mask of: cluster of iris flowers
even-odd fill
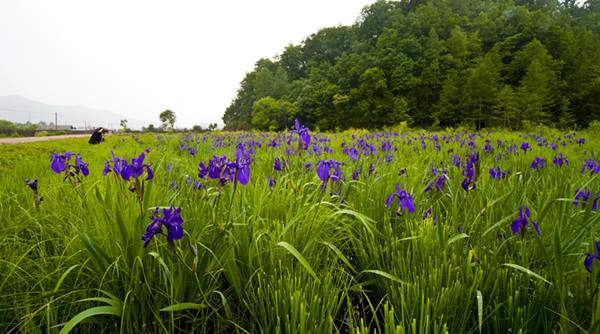
[[[410,213],[414,213],[415,209],[414,201],[412,195],[407,191],[401,188],[400,184],[398,182],[396,185],[396,191],[392,193],[387,197],[385,205],[387,208],[391,205],[395,198],[397,198],[397,202],[398,206],[397,213],[400,214],[402,213],[402,210],[406,210]]]
[[[342,176],[341,167],[342,163],[334,160],[320,160],[317,164],[316,172],[319,178],[322,182],[321,189],[324,191],[326,188],[329,181],[336,182],[340,181]]]
[[[461,184],[462,188],[466,191],[472,190],[476,189],[476,183],[475,183],[477,175],[476,173],[478,169],[479,165],[479,155],[480,154],[477,153],[468,155],[462,173],[465,178]]]
[[[146,247],[156,234],[160,234],[165,235],[166,230],[166,237],[170,247],[174,247],[174,240],[180,240],[183,236],[183,229],[182,225],[184,222],[181,215],[181,208],[170,207],[168,208],[155,208],[150,218],[151,222],[147,227],[145,232],[142,237],[144,243],[144,247]]]
[[[546,161],[544,158],[536,157],[535,157],[531,164],[531,168],[535,170],[540,169],[542,169],[546,167]]]
[[[191,156],[195,156],[197,152],[197,149],[193,147],[189,146],[185,144],[181,144],[179,148],[180,148],[181,151],[187,151]]]
[[[586,188],[587,189],[579,189],[579,187],[576,191],[575,197],[573,203],[576,208],[580,205],[584,206],[588,204],[588,203],[593,192]],[[591,211],[596,212],[598,207],[598,201],[600,198],[600,192],[596,192],[592,199],[592,204]]]
[[[570,165],[570,161],[563,155],[563,153],[562,152],[553,159],[553,163],[557,166],[561,167],[564,165],[568,166]]]
[[[299,147],[304,150],[306,150],[310,144],[311,142],[311,136],[307,128],[300,124],[299,120],[295,118],[294,124],[294,128],[292,132],[299,135]]]
[[[586,171],[587,170],[589,170],[591,174],[596,174],[600,173],[600,160],[596,161],[593,159],[585,159],[584,162],[581,172],[582,176]]]
[[[430,192],[435,188],[438,192],[442,190],[445,184],[445,182],[447,178],[448,171],[449,170],[445,169],[441,171],[433,165],[432,166],[432,176],[435,178],[428,183],[423,191],[426,192]]]
[[[529,221],[531,214],[530,209],[526,206],[522,206],[519,210],[519,216],[512,222],[511,227],[513,234],[516,235],[520,233],[523,235],[530,227],[533,227],[539,237],[541,234],[541,232],[538,221]]]
[[[489,170],[490,176],[494,179],[502,179],[506,177],[507,176],[507,172],[503,172],[499,166],[492,168]]]
[[[236,149],[236,161],[229,161],[226,156],[214,156],[208,161],[208,166],[201,162],[199,165],[199,170],[198,174],[199,178],[203,179],[208,176],[211,179],[218,179],[220,184],[224,186],[227,182],[231,182],[235,184],[239,183],[242,185],[246,185],[250,179],[250,173],[251,151],[246,150],[244,145],[240,144]]]
[[[214,156],[207,164],[199,163],[199,178],[217,179],[223,185],[230,182],[246,185],[250,178],[250,164],[253,151],[252,146],[248,144],[249,151],[242,141],[237,147],[235,161],[228,160],[226,156]],[[156,234],[164,234],[170,246],[183,235],[181,208],[169,207],[154,210],[148,226],[142,238],[146,247]],[[138,185],[141,179],[150,180],[154,177],[151,166],[144,163],[146,151],[130,161],[113,156],[111,160],[105,162],[103,176],[111,172],[126,181],[133,181],[130,191],[139,191]],[[52,154],[50,168],[56,173],[65,173],[65,178],[84,176],[90,175],[88,167],[79,154],[67,152],[61,154]],[[321,155],[323,149],[327,153],[334,152],[325,144],[329,138],[310,135],[307,129],[296,120],[291,134],[298,134],[299,150],[306,150],[312,146],[312,150],[308,154]],[[463,181],[461,185],[466,190],[472,190],[476,188],[475,182],[479,172],[479,156],[477,152],[466,156],[463,163],[460,155],[456,154],[452,157],[452,163],[458,168],[462,167]],[[331,160],[320,160],[316,165],[317,176],[322,182],[322,189],[325,190],[329,182],[337,182],[343,179],[341,170],[342,162]],[[376,155],[378,149],[365,138],[358,138],[353,135],[351,145],[342,144],[343,153],[352,161],[358,160],[360,155]],[[528,230],[534,230],[539,237],[541,233],[539,223],[531,220],[531,213],[528,207],[524,206],[519,209],[519,215],[511,224],[512,233],[524,235]],[[398,214],[407,211],[411,213],[415,211],[413,196],[397,184],[396,191],[387,197],[385,205],[389,207],[397,198]],[[587,189],[577,189],[573,203],[577,206],[591,205],[591,211],[596,211],[600,192],[593,193]],[[448,177],[448,170],[439,170],[433,165],[432,170],[433,179],[427,185],[424,191],[442,190]],[[443,142],[449,143],[452,137],[444,136],[441,142],[439,136],[435,135],[429,139],[421,136],[422,149],[427,149],[426,140],[432,140],[435,150],[441,150]],[[581,175],[589,170],[591,174],[600,173],[600,160],[586,159],[581,170]],[[594,259],[600,259],[600,243],[596,240],[596,254],[586,253],[585,268],[591,272],[591,266]],[[494,179],[504,179],[509,172],[504,171],[499,166],[489,169],[490,176]],[[37,206],[41,200],[38,191],[37,180],[27,180],[26,184],[33,190]],[[553,158],[553,164],[560,167],[569,165],[569,160],[561,153]],[[279,173],[287,167],[287,161],[282,158],[276,158],[272,168]],[[532,169],[546,168],[546,159],[536,156],[531,164]],[[290,135],[279,139],[270,139],[270,146],[279,147],[282,139],[290,145],[294,137]],[[398,149],[387,139],[381,141],[381,151],[388,152]],[[536,144],[557,150],[558,144],[536,138]],[[496,150],[487,139],[482,151],[490,154]],[[469,135],[468,145],[472,152],[477,148],[474,135]],[[437,222],[437,218],[430,207],[424,214],[423,219],[431,217]],[[533,147],[527,142],[523,142],[519,148],[524,152],[531,151]],[[184,144],[179,149],[187,151],[193,156],[197,150]],[[359,166],[352,171],[352,179],[357,180],[361,170]],[[507,145],[508,152],[516,153],[518,145]],[[272,189],[277,181],[269,175],[268,186]],[[313,170],[312,162],[306,162],[305,167],[308,172]],[[459,141],[462,148],[466,142],[457,135],[455,141]],[[369,176],[374,172],[375,166],[371,163],[369,167]],[[223,145],[222,141],[216,140],[214,146],[219,147]],[[299,151],[287,149],[288,156]],[[504,143],[499,140],[497,148],[503,147]],[[577,140],[578,145],[584,144],[586,140]],[[565,146],[567,142],[559,140],[559,144]],[[390,161],[392,157],[389,153],[385,160]],[[452,153],[455,149],[449,149],[447,153]]]
[[[67,151],[62,154],[54,153],[51,157],[51,170],[57,174],[64,173],[64,177],[65,181],[68,178],[74,180],[79,180],[80,175],[87,176],[89,175],[89,171],[88,166],[82,159],[81,155],[76,153],[72,153]]]
[[[143,191],[142,186],[142,176],[145,176],[146,181],[152,180],[154,174],[150,165],[144,163],[145,157],[145,153],[149,153],[149,148],[144,151],[136,158],[131,158],[130,163],[126,159],[118,158],[112,152],[112,159],[104,162],[103,176],[105,176],[111,172],[125,181],[131,182],[128,188],[131,192],[137,193],[136,194],[141,203]]]

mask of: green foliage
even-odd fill
[[[291,103],[283,99],[277,100],[270,96],[268,96],[260,99],[254,103],[252,110],[252,125],[259,130],[279,131],[288,128],[293,122],[293,117],[297,112],[297,108]]]
[[[32,136],[35,134],[37,126],[32,124],[19,124],[15,123],[5,120],[0,119],[0,137],[7,137],[28,136]]]
[[[476,1],[432,0],[428,1],[378,1],[364,8],[355,25],[324,28],[309,36],[300,45],[288,45],[279,57],[272,60],[262,58],[241,83],[237,95],[223,116],[226,129],[248,129],[253,127],[253,108],[256,102],[265,97],[288,101],[297,107],[297,117],[307,126],[326,130],[356,127],[381,128],[406,120],[412,126],[454,126],[467,123],[478,128],[504,126],[520,128],[523,121],[541,122],[563,128],[584,127],[591,121],[600,119],[600,102],[596,97],[600,95],[600,2],[491,0]]]

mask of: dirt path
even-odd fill
[[[45,141],[58,140],[72,138],[76,138],[89,137],[91,134],[77,134],[73,135],[61,135],[55,136],[33,137],[24,137],[4,138],[0,138],[0,144],[17,144],[35,142]]]

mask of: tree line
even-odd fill
[[[563,127],[583,127],[600,117],[600,0],[588,0],[582,3],[571,0],[405,0],[401,1],[379,1],[364,8],[354,25],[324,28],[311,35],[298,45],[289,45],[274,59],[261,58],[242,81],[237,94],[223,116],[226,129],[242,129],[279,130],[290,127],[295,117],[308,127],[324,130],[354,128],[379,128],[404,122],[419,127],[474,126],[478,128],[499,126],[517,128],[527,121]]]

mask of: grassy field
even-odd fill
[[[105,333],[331,333],[567,333],[600,331],[599,263],[594,242],[599,236],[600,222],[594,206],[600,186],[599,133],[565,133],[544,129],[530,134],[511,132],[389,132],[373,133],[358,131],[335,134],[297,133],[220,133],[192,135],[113,135],[100,145],[88,145],[86,139],[0,146],[0,206],[0,333],[54,333],[58,332]],[[219,161],[208,162],[216,155],[228,157],[224,168]],[[578,189],[591,194],[574,202]],[[64,162],[66,151],[81,154]],[[144,164],[130,161],[145,152]],[[591,274],[583,263],[587,257],[591,262]],[[27,186],[25,179],[38,180],[37,185]],[[582,173],[585,159],[591,168]]]

